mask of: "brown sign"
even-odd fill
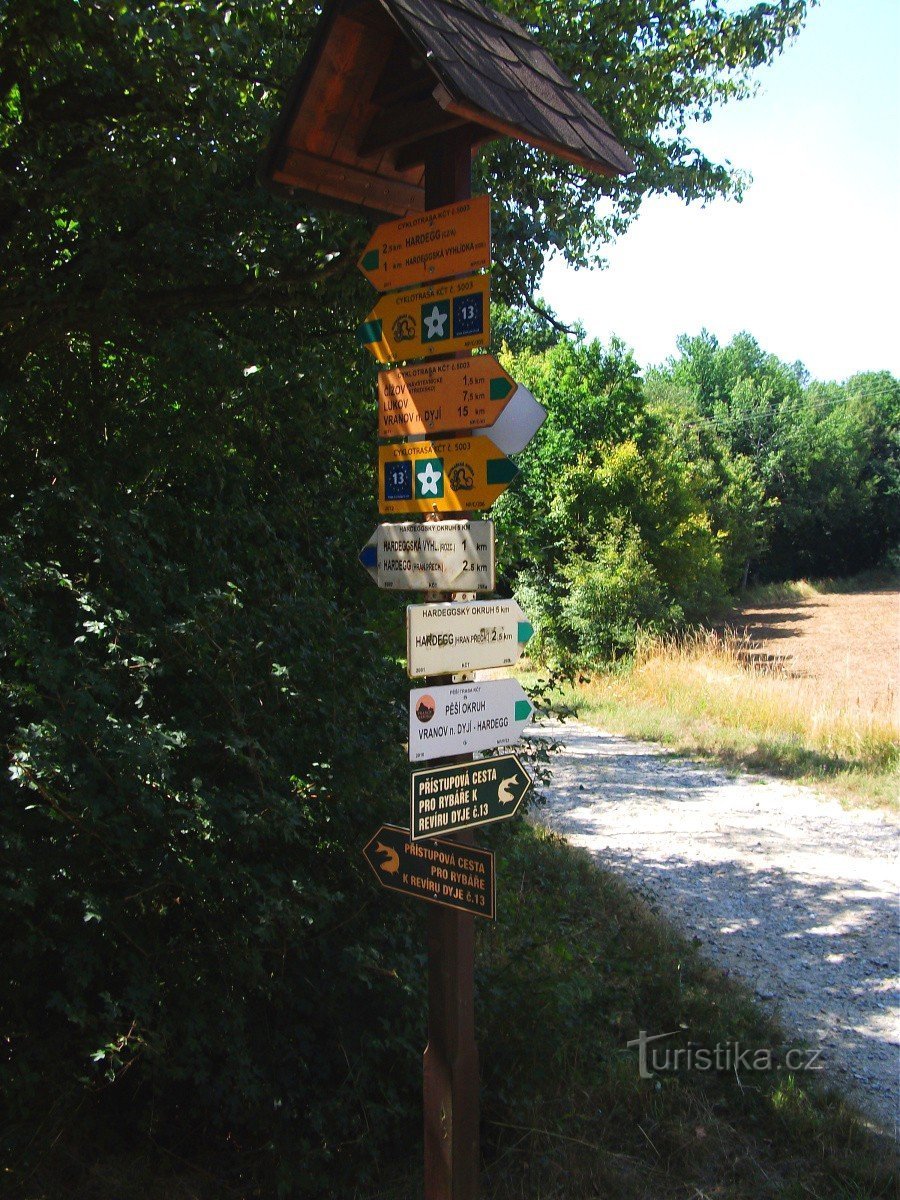
[[[420,899],[495,920],[495,883],[494,854],[488,851],[443,840],[413,841],[408,829],[391,825],[383,825],[364,848],[364,856],[383,887]]]

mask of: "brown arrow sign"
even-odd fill
[[[443,840],[413,842],[408,829],[391,825],[383,825],[365,846],[363,853],[381,886],[425,901],[495,920],[495,881],[494,854],[488,851]]]

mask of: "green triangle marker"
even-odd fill
[[[525,622],[518,622],[517,641],[521,644],[527,643],[534,634],[534,627],[527,621]]]
[[[527,720],[533,710],[529,700],[518,700],[515,702],[514,715],[514,721],[518,722]]]
[[[489,396],[490,400],[503,400],[509,395],[516,385],[511,383],[507,378],[501,376],[497,377],[491,377],[489,385]]]
[[[361,324],[357,329],[356,336],[360,345],[365,345],[381,341],[382,337],[382,323],[381,318]]]
[[[516,465],[509,458],[504,457],[496,459],[488,459],[486,465],[486,480],[488,484],[502,484],[511,482],[518,472]]]
[[[361,264],[363,270],[370,271],[376,270],[379,266],[380,256],[378,249],[371,249],[362,257]]]

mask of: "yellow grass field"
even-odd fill
[[[661,741],[681,752],[711,756],[731,764],[800,779],[859,803],[897,808],[900,749],[900,706],[897,699],[900,668],[900,588],[881,585],[841,591],[803,583],[769,590],[730,614],[722,626],[677,639],[645,641],[629,667],[593,676],[570,696],[583,718],[625,734]]]

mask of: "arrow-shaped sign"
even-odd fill
[[[516,384],[492,355],[480,354],[467,358],[405,366],[378,372],[379,423],[378,436],[387,438],[492,427],[516,390]]]
[[[533,634],[533,628],[516,600],[483,600],[464,603],[413,605],[407,607],[407,671],[410,677],[435,675],[513,665],[520,657],[525,645]]]
[[[474,275],[429,287],[390,293],[382,297],[357,331],[359,343],[365,345],[379,362],[386,363],[445,354],[486,346],[489,341],[489,275]]]
[[[520,684],[511,678],[411,690],[409,704],[409,760],[417,762],[495,748],[515,742],[530,719],[533,708]]]
[[[359,268],[377,289],[385,291],[470,273],[490,266],[490,204],[487,195],[467,200],[378,226],[358,261]]]
[[[489,520],[385,523],[378,526],[360,554],[360,561],[380,588],[411,591],[436,591],[491,592],[495,590],[494,527]]]
[[[441,840],[413,842],[409,830],[391,825],[382,825],[364,848],[363,854],[382,887],[490,919],[495,919],[495,883],[494,856],[490,851]]]
[[[478,436],[469,438],[411,442],[379,446],[378,476],[379,511],[386,514],[477,511],[488,509],[506,489],[518,471],[515,465],[499,451],[488,436]]]
[[[510,754],[463,763],[411,772],[411,837],[415,840],[458,831],[506,819],[514,815],[532,786],[532,780],[516,755]]]

